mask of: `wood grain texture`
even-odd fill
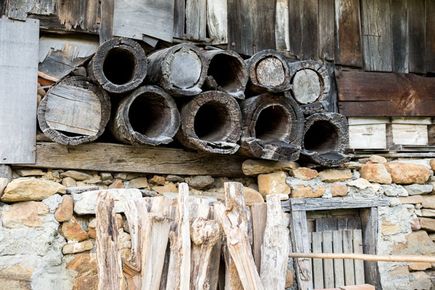
[[[254,259],[258,270],[260,273],[261,257],[261,249],[263,242],[264,231],[266,226],[267,208],[265,203],[256,203],[251,206],[252,221],[253,241],[253,246],[252,244]]]
[[[207,16],[207,0],[186,0],[186,13],[185,17],[186,21],[186,26],[185,28],[186,32],[185,37],[190,39],[201,40],[205,40],[206,36]]]
[[[378,225],[379,218],[378,211],[378,207],[371,207],[360,211],[360,215],[361,219],[363,234],[363,253],[368,254],[377,255],[377,244],[379,224]],[[366,261],[364,264],[365,278],[365,282],[366,282],[378,288],[380,287],[380,278],[378,269],[378,265],[376,262],[372,262]]]
[[[323,263],[322,259],[313,259],[313,280],[314,288],[319,289],[325,288],[324,287]],[[322,233],[320,232],[312,232],[311,234],[312,248],[312,252],[315,253],[322,253]]]
[[[335,0],[336,26],[336,33],[337,37],[336,42],[336,48],[335,55],[337,64],[360,67],[362,66],[362,48],[360,34],[360,0]]]
[[[208,154],[189,152],[181,149],[145,147],[146,146],[133,146],[104,143],[95,143],[79,145],[74,147],[68,147],[53,143],[38,143],[36,151],[37,157],[35,164],[22,165],[25,166],[48,168],[59,168],[104,171],[127,172],[135,172],[165,174],[196,175],[231,176],[243,176],[241,165],[244,159],[238,156],[219,156]]]
[[[428,72],[435,73],[435,0],[426,0],[426,46],[425,50],[426,56],[425,60],[426,66],[426,71]]]
[[[302,55],[303,59],[318,59],[319,32],[318,13],[319,13],[318,0],[303,0],[303,8],[302,31]]]
[[[0,51],[2,51],[0,58],[0,80],[2,84],[0,88],[0,101],[3,104],[0,109],[0,113],[2,120],[0,123],[0,163],[4,164],[27,163],[35,162],[36,122],[37,79],[38,63],[39,35],[39,21],[30,19],[24,22],[10,20],[3,17],[0,21]]]
[[[276,0],[276,5],[275,28],[275,35],[276,49],[280,51],[290,51],[290,38],[289,15],[289,0]]]
[[[392,34],[393,56],[393,66],[392,68],[394,72],[408,73],[409,69],[408,65],[409,61],[409,48],[408,25],[408,0],[391,0],[391,30]]]
[[[324,268],[323,267],[324,275],[324,286],[327,288],[333,288],[334,286],[334,269],[333,260],[323,260]],[[324,231],[326,232],[322,232],[322,247],[323,253],[332,253],[333,251],[333,232],[331,231]]]
[[[425,4],[425,0],[415,0],[411,1],[408,1],[408,22],[409,44],[409,71],[417,73],[426,73],[425,64],[425,58],[426,36],[426,19]]]
[[[208,36],[212,44],[224,44],[228,43],[228,19],[227,0],[207,0],[207,26]]]
[[[127,37],[142,40],[143,36],[144,35],[170,42],[172,42],[172,40],[174,29],[174,0],[161,0],[157,1],[151,0],[115,0],[114,4],[113,25],[113,35]]]
[[[406,116],[435,116],[435,98],[432,97],[435,90],[435,78],[425,77],[412,74],[382,73],[368,72],[342,71],[336,78],[338,89],[339,111],[346,116]]]
[[[391,34],[390,1],[370,0],[362,0],[362,35],[364,59],[364,68],[368,71],[392,71],[392,47]]]
[[[301,199],[297,198],[293,198],[286,201],[282,202],[282,206],[287,210],[292,210],[294,215],[296,211],[313,211],[322,210],[341,209],[354,208],[352,209],[361,208],[367,208],[381,206],[389,206],[389,200],[380,198],[375,199],[349,198],[336,198],[326,199],[320,200],[316,198],[309,198]]]
[[[318,2],[318,8],[319,14],[318,18],[319,32],[319,57],[329,61],[334,60],[335,56],[335,0],[323,0]]]
[[[101,2],[101,13],[100,11],[101,23],[99,29],[99,36],[100,44],[101,44],[111,39],[113,35],[113,20],[114,16],[115,2],[117,0],[106,0]]]
[[[183,38],[185,34],[185,13],[186,13],[185,9],[186,1],[184,0],[174,0],[174,29],[173,36],[179,38]]]

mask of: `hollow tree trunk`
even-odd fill
[[[243,121],[241,143],[241,153],[249,156],[271,160],[285,160],[290,161],[297,160],[299,156],[303,131],[303,124],[304,120],[302,111],[294,100],[287,94],[276,94],[266,93],[258,96],[246,99],[241,103],[241,107],[243,115]]]
[[[303,157],[323,166],[330,167],[338,166],[349,159],[344,154],[345,149],[348,147],[348,125],[345,116],[337,113],[318,113],[310,116],[306,119],[304,129],[303,148],[302,153]]]
[[[239,149],[239,145],[236,144],[240,138],[241,130],[241,113],[240,108],[236,100],[228,94],[218,91],[206,91],[195,97],[189,102],[185,104],[181,110],[181,126],[176,138],[186,147],[200,151],[223,154],[233,154]]]
[[[118,94],[130,91],[138,87],[143,81],[147,72],[147,61],[144,50],[136,41],[126,38],[115,38],[103,43],[99,48],[88,65],[88,72],[90,77],[104,88],[107,92]]]
[[[330,81],[330,75],[327,69],[323,63],[316,61],[306,60],[308,61],[302,61],[290,62],[289,64],[292,88],[291,89],[295,100],[300,104],[304,114],[309,115],[315,113],[324,112],[329,108],[331,88]]]
[[[140,144],[157,145],[170,143],[178,130],[180,123],[180,115],[176,105],[172,97],[157,86],[141,86],[119,102],[112,124],[110,127],[115,138],[122,142],[132,144]]]
[[[236,52],[227,50],[213,49],[211,50],[205,50],[203,54],[206,60],[207,70],[207,77],[205,82],[205,86],[212,89],[223,91],[238,99],[244,99],[245,97],[244,93],[248,79],[248,72],[244,60]]]
[[[75,76],[66,78],[51,88],[50,89],[40,103],[37,116],[40,128],[45,135],[55,142],[65,145],[76,145],[93,141],[102,135],[109,120],[111,107],[110,100],[106,92],[96,85],[92,83],[84,77]]]
[[[263,50],[253,55],[250,59],[246,60],[250,79],[249,88],[253,93],[272,92],[282,92],[288,90],[290,87],[290,76],[288,62],[285,56],[274,50]]]
[[[185,95],[189,96],[198,94],[202,91],[201,88],[204,82],[207,72],[205,60],[198,48],[189,44],[179,44],[168,48],[157,51],[148,56],[149,66],[146,80],[150,83],[157,84],[172,95],[182,96]]]

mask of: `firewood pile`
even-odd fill
[[[335,91],[332,71],[321,62],[313,61],[293,61],[273,50],[260,51],[247,60],[234,52],[210,47],[201,48],[190,44],[180,44],[147,53],[139,43],[127,38],[114,38],[102,44],[92,58],[76,68],[68,75],[51,86],[40,103],[38,111],[39,128],[52,141],[65,145],[76,145],[97,140],[101,136],[109,135],[123,143],[137,145],[160,145],[172,143],[179,144],[191,150],[220,154],[240,154],[251,157],[272,160],[295,160],[303,158],[324,166],[337,166],[347,159],[343,153],[348,143],[347,121],[343,115],[332,112]]]
[[[239,183],[230,182],[225,184],[225,203],[211,199],[189,196],[188,184],[180,183],[178,196],[170,197],[160,196],[124,201],[122,208],[110,191],[100,191],[97,198],[96,217],[96,239],[99,282],[98,289],[141,289],[152,290],[167,289],[196,290],[239,289],[285,289],[289,250],[288,214],[284,213],[281,207],[280,195],[268,195],[267,204],[255,204],[246,206],[242,191],[243,186]],[[121,211],[125,216],[131,238],[131,248],[128,255],[121,255],[117,232],[116,213]]]

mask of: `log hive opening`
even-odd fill
[[[246,66],[243,60],[236,52],[215,49],[206,51],[203,53],[207,62],[207,68],[208,66],[206,86],[213,89],[224,91],[236,98],[244,99],[244,92],[248,79],[248,74]]]
[[[302,107],[305,114],[310,114],[325,111],[329,101],[330,89],[330,76],[327,69],[323,63],[316,61],[298,61],[289,63],[291,79],[292,92],[295,99]]]
[[[147,63],[145,53],[143,49],[138,43],[133,40],[125,38],[115,38],[103,43],[98,49],[96,53],[88,65],[88,70],[90,77],[102,86],[107,92],[118,94],[127,92],[136,88],[142,83],[145,78],[147,70]]]
[[[92,83],[87,78],[76,76],[66,78],[51,88],[50,89],[40,103],[38,110],[38,120],[40,128],[45,135],[55,142],[65,145],[76,145],[93,141],[103,134],[110,117],[111,104],[108,94],[98,86]]]
[[[251,81],[250,86],[251,91],[259,93],[268,91],[269,92],[282,92],[288,90],[290,87],[290,72],[287,60],[283,55],[276,51],[272,50],[264,50],[255,54],[249,59],[247,61],[250,80]]]
[[[303,114],[297,103],[292,98],[289,92],[278,94],[266,93],[244,100],[241,105],[243,116],[243,120],[241,144],[241,154],[264,159],[275,160],[294,160],[298,159],[301,147],[301,143],[303,132],[303,125],[304,119]]]
[[[187,95],[189,96],[199,94],[205,79],[207,71],[204,57],[195,46],[188,44],[180,44],[154,52],[148,58],[149,62],[147,78],[146,80],[150,83],[156,84],[158,85],[173,95],[180,96]]]
[[[187,147],[195,150],[213,153],[226,154],[233,154],[238,150],[239,146],[237,143],[240,137],[241,131],[241,113],[240,108],[235,98],[226,93],[219,91],[208,91],[202,93],[183,106],[181,113],[181,126],[177,137],[180,142]]]
[[[179,113],[175,103],[171,96],[170,96],[161,89],[155,86],[142,86],[137,89],[119,103],[111,128],[115,138],[122,142],[132,144],[144,144],[153,145],[166,144],[172,141],[179,127],[180,121]]]
[[[349,159],[344,154],[345,149],[348,147],[348,127],[346,118],[342,115],[337,113],[317,113],[310,116],[306,119],[304,131],[303,148],[302,154],[310,160],[323,166],[338,166]]]

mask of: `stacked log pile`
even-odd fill
[[[343,154],[348,142],[346,118],[330,111],[334,106],[334,92],[331,71],[322,63],[314,61],[292,61],[274,50],[261,51],[245,60],[235,52],[213,48],[202,48],[189,44],[180,44],[147,53],[138,42],[125,38],[114,38],[102,44],[92,58],[75,69],[67,76],[51,86],[39,105],[38,118],[40,128],[49,139],[64,145],[74,145],[94,141],[102,135],[106,127],[111,129],[104,135],[127,144],[154,146],[174,142],[192,150],[220,154],[240,154],[261,159],[294,161],[301,157],[324,166],[338,166],[347,159]]]
[[[281,207],[281,195],[269,195],[266,203],[246,206],[243,194],[243,187],[241,183],[225,183],[225,203],[211,198],[190,197],[187,184],[180,183],[178,196],[173,198],[164,196],[139,198],[126,200],[122,208],[110,191],[97,191],[96,222],[96,241],[99,282],[98,289],[145,289],[149,290],[170,289],[208,289],[212,290],[221,289],[284,289],[286,285],[286,276],[288,264],[289,242],[288,218]],[[131,239],[131,248],[129,255],[122,255],[118,247],[119,240],[116,228],[116,212],[122,212],[126,218]]]

